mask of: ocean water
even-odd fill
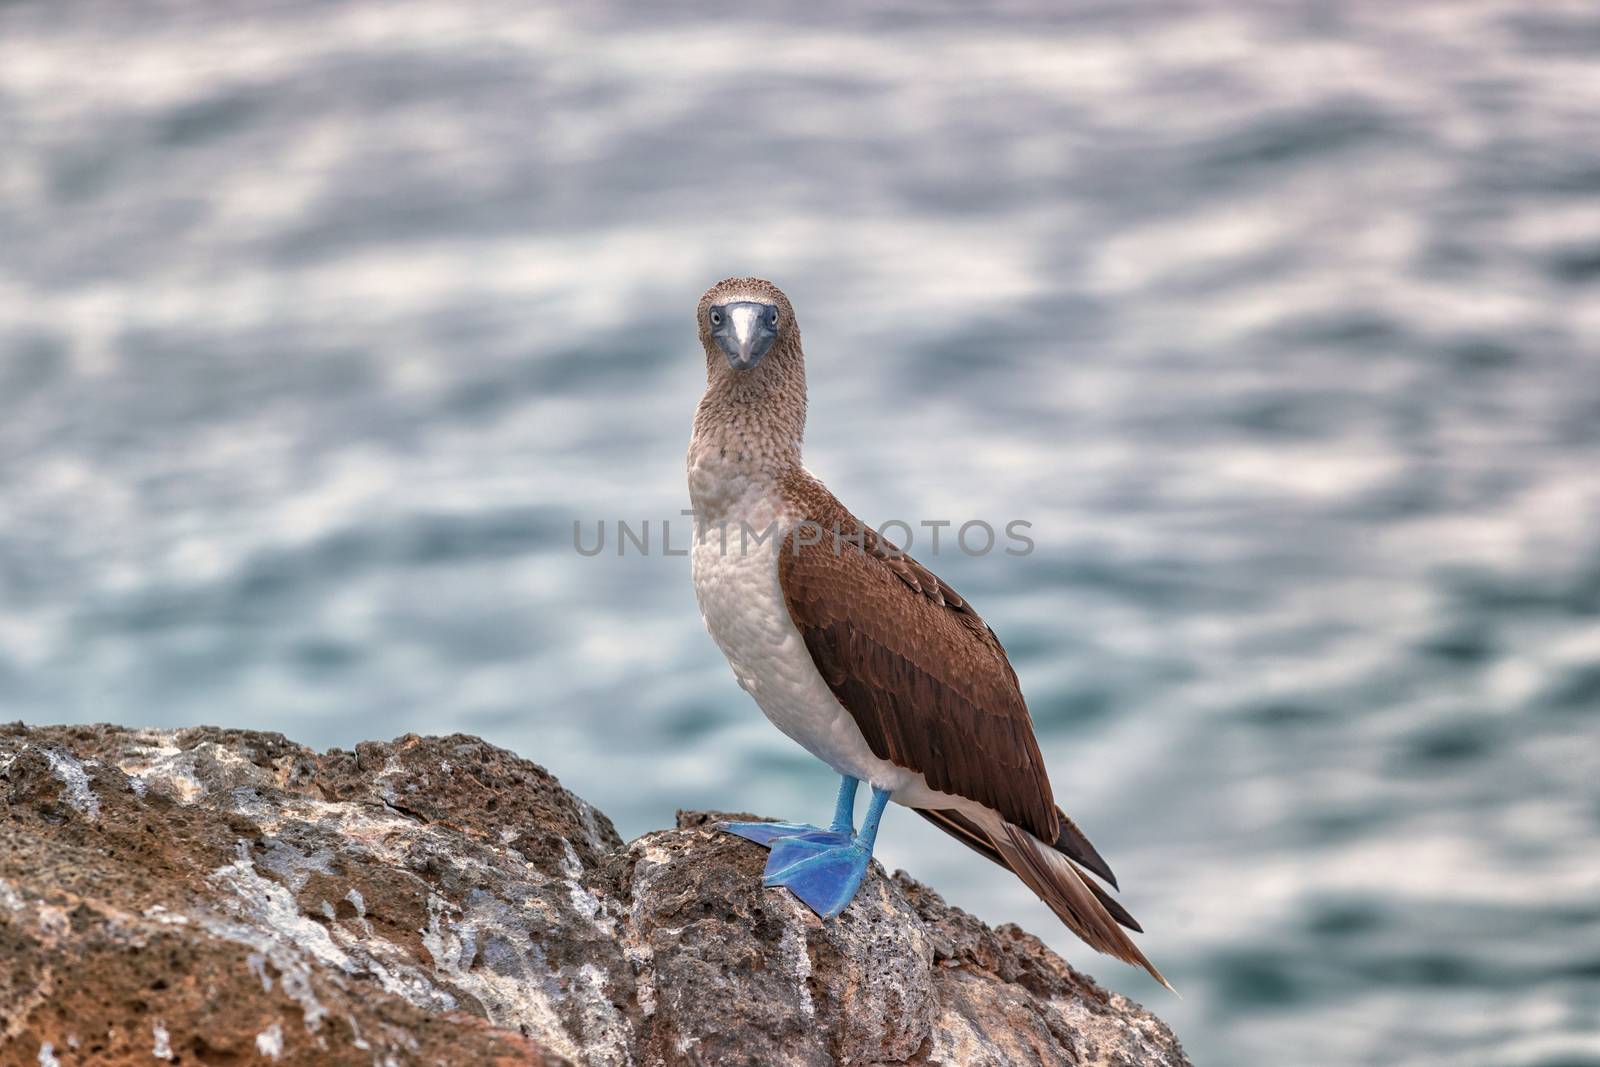
[[[1012,652],[1061,801],[1109,857],[1180,1000],[1075,942],[1022,887],[902,811],[889,813],[879,854],[989,921],[1016,921],[1172,1022],[1199,1064],[1600,1065],[1600,12],[1590,3],[1441,2],[902,5],[528,5],[506,2],[16,0],[0,5],[0,717],[275,729],[319,747],[415,732],[471,731],[542,762],[635,835],[702,805],[819,818],[832,802],[831,776],[764,722],[701,629],[684,559],[660,552],[660,523],[687,505],[682,460],[704,370],[691,315],[700,291],[729,273],[770,276],[795,299],[811,366],[808,465],[867,520],[1030,521],[1030,555],[915,551],[978,606]],[[652,520],[652,552],[580,556],[572,525]]]

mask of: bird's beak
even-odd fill
[[[735,302],[726,306],[724,324],[712,334],[734,370],[747,370],[755,367],[770,348],[776,337],[776,332],[769,324],[767,305],[755,302]]]

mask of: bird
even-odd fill
[[[808,394],[800,328],[790,299],[767,279],[732,276],[713,285],[698,301],[697,326],[706,361],[706,388],[694,414],[686,474],[696,529],[690,550],[693,582],[701,618],[737,680],[775,727],[841,775],[830,825],[725,821],[718,828],[768,848],[763,885],[786,888],[825,921],[842,913],[864,881],[888,801],[905,806],[1021,879],[1081,941],[1170,985],[1128,935],[1141,927],[1096,879],[1118,888],[1111,867],[1056,802],[1016,674],[993,630],[958,592],[850,512],[801,462]],[[870,786],[870,800],[859,830],[853,816],[860,783]]]

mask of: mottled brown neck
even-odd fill
[[[729,477],[774,484],[787,472],[800,468],[806,409],[805,363],[796,330],[779,338],[765,358],[751,371],[735,371],[715,346],[707,345],[707,388],[696,411],[689,459],[690,465],[720,469]]]

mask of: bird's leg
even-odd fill
[[[874,787],[867,815],[860,832],[856,837],[857,842],[870,856],[875,846],[875,841],[881,819],[891,795],[889,790]]]
[[[823,919],[832,918],[844,910],[859,888],[869,868],[879,824],[891,792],[876,786],[860,833],[849,833],[843,842],[839,831],[782,837],[773,841],[764,879],[765,886],[785,886]],[[846,789],[842,788],[839,807],[844,811]],[[853,809],[854,782],[848,786]]]
[[[814,825],[783,822],[723,822],[718,824],[718,828],[768,847],[780,838],[805,837],[825,847],[850,842],[854,831],[853,816],[855,798],[859,782],[851,776],[842,776],[832,825],[826,830]]]
[[[829,829],[835,833],[854,834],[854,807],[859,781],[851,776],[842,776],[833,821]]]

